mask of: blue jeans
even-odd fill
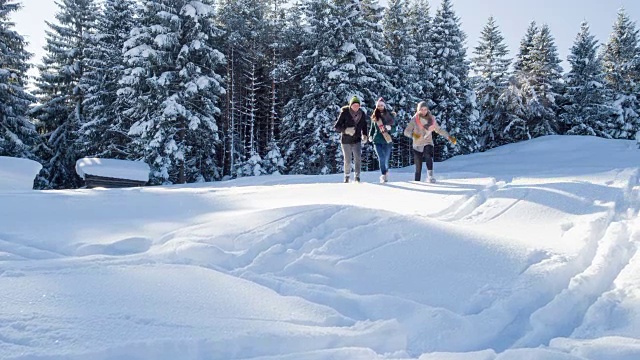
[[[378,158],[380,170],[383,175],[387,173],[389,169],[389,163],[391,155],[392,144],[388,143],[380,144],[375,142],[375,151]]]

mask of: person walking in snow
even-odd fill
[[[422,162],[426,161],[428,173],[426,181],[433,183],[436,181],[433,172],[434,143],[432,135],[434,131],[448,139],[452,144],[456,145],[456,138],[452,136],[446,131],[440,127],[435,118],[431,113],[426,103],[424,101],[417,104],[417,112],[404,131],[404,135],[412,139],[413,155],[414,153],[415,174],[414,181],[421,181]]]
[[[383,98],[381,96],[376,103],[376,107],[371,116],[371,123],[369,133],[369,141],[373,143],[378,160],[381,173],[380,179],[380,183],[386,183],[388,180],[389,164],[392,148],[392,139],[391,135],[395,130],[396,127],[394,118],[394,114],[388,111]]]
[[[367,120],[364,112],[360,107],[360,100],[355,96],[349,101],[349,105],[342,108],[334,127],[336,131],[341,133],[341,144],[344,161],[344,182],[348,183],[350,179],[352,157],[354,161],[355,182],[360,182],[362,143],[366,143],[368,138],[367,133]]]

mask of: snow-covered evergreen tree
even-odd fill
[[[481,149],[489,149],[498,146],[497,138],[500,131],[496,126],[498,100],[507,88],[509,79],[509,68],[511,60],[507,58],[508,50],[501,32],[494,18],[490,17],[482,32],[478,46],[474,49],[473,68],[475,73],[474,82],[480,123],[479,144]]]
[[[223,79],[217,72],[225,62],[224,55],[214,47],[220,31],[213,22],[214,9],[209,0],[145,0],[139,25],[131,31],[131,37],[125,44],[125,57],[127,65],[119,94],[126,102],[124,115],[136,121],[129,131],[134,140],[131,148],[133,158],[146,160],[152,168],[152,183],[178,183],[215,180],[221,177],[221,170],[216,158],[216,151],[219,144],[218,118],[221,112],[219,108],[220,98],[224,94]]]
[[[556,134],[558,130],[558,120],[559,104],[562,94],[562,69],[560,65],[561,61],[551,33],[549,28],[545,23],[534,38],[532,50],[530,54],[530,61],[531,71],[526,75],[527,81],[523,89],[527,96],[530,132],[533,137]]]
[[[418,47],[414,37],[416,25],[409,21],[410,17],[410,3],[406,0],[390,0],[383,21],[383,33],[386,51],[389,55],[394,65],[388,73],[388,77],[396,90],[390,94],[385,94],[384,99],[391,104],[396,112],[397,133],[392,152],[391,167],[402,167],[410,165],[412,159],[411,140],[401,134],[414,113],[416,104],[422,99],[422,87],[419,75],[421,67],[417,60]]]
[[[246,168],[243,163],[254,160],[265,150],[269,135],[269,126],[270,114],[268,109],[270,105],[268,64],[269,60],[269,30],[267,18],[267,1],[239,0],[223,0],[220,5],[218,20],[221,28],[225,31],[223,48],[227,61],[227,95],[225,99],[226,107],[223,128],[226,134],[225,141],[225,175],[244,176],[239,171]]]
[[[415,84],[412,95],[420,101],[427,101],[431,107],[435,104],[431,100],[434,89],[434,83],[432,82],[435,76],[433,72],[433,61],[435,54],[433,44],[434,39],[432,29],[433,19],[430,14],[430,5],[428,0],[409,0],[408,4],[407,23],[410,36],[410,40],[414,47],[416,62]],[[412,106],[408,106],[407,111],[413,115],[415,113],[417,102]]]
[[[89,156],[124,159],[128,158],[127,147],[131,140],[128,134],[129,129],[132,124],[131,120],[122,116],[122,107],[118,101],[117,92],[120,86],[119,81],[123,77],[125,64],[122,50],[135,24],[135,9],[136,3],[132,0],[105,0],[100,16],[95,34],[91,37],[91,41],[87,50],[86,69],[81,81],[81,85],[86,94],[84,104],[85,114],[83,123],[80,130],[79,141],[84,153]]]
[[[35,103],[35,98],[25,90],[27,83],[27,72],[30,67],[28,62],[32,55],[25,50],[27,44],[24,38],[14,30],[14,24],[10,19],[10,15],[22,7],[19,2],[8,0],[0,0],[0,156],[6,156],[36,159],[34,152],[38,136],[34,126],[27,116],[30,104]]]
[[[267,174],[261,165],[263,161],[259,153],[257,137],[259,134],[268,135],[268,129],[262,129],[265,131],[259,132],[258,116],[261,106],[259,99],[260,92],[264,94],[265,84],[261,82],[256,67],[261,63],[259,57],[264,54],[258,52],[255,48],[248,52],[252,55],[249,60],[251,68],[247,73],[245,77],[247,81],[245,85],[246,98],[244,102],[243,113],[244,123],[243,130],[245,136],[244,141],[244,150],[243,157],[240,161],[236,163],[237,168],[235,172],[235,176],[257,176]]]
[[[528,105],[528,100],[523,88],[528,87],[529,77],[533,69],[531,56],[534,46],[534,39],[539,32],[539,28],[536,22],[531,22],[528,27],[527,30],[520,43],[519,50],[514,63],[514,72],[509,81],[508,87],[505,91],[499,98],[496,108],[497,112],[494,118],[494,139],[492,145],[497,146],[529,139],[532,138],[528,120],[529,116]]]
[[[640,61],[639,32],[635,24],[629,17],[625,10],[621,9],[619,13],[608,42],[604,48],[603,57],[603,64],[606,75],[606,80],[610,93],[610,99],[613,104],[616,114],[607,125],[607,132],[610,137],[624,139],[633,139],[634,134],[640,129],[640,100],[638,96],[640,89]]]
[[[341,107],[346,105],[352,96],[358,96],[364,109],[373,107],[381,90],[392,87],[377,65],[384,65],[386,59],[380,47],[381,31],[371,32],[376,28],[381,30],[371,19],[375,4],[370,7],[356,0],[313,0],[306,3],[305,17],[308,22],[308,42],[298,60],[302,69],[309,63],[310,68],[303,76],[301,87],[303,95],[301,99],[294,99],[287,104],[283,121],[283,135],[288,147],[285,152],[286,163],[291,172],[306,174],[326,174],[341,171],[342,163],[339,148],[339,135],[332,129]]]
[[[270,35],[269,53],[267,57],[271,61],[268,61],[270,88],[269,98],[270,102],[270,109],[268,123],[266,155],[262,160],[262,167],[267,174],[282,174],[284,171],[284,160],[278,144],[279,136],[279,127],[283,109],[283,86],[289,77],[286,64],[288,64],[287,58],[287,28],[297,26],[298,22],[291,24],[287,24],[287,12],[284,6],[286,0],[270,0],[267,14],[268,26],[268,32]],[[298,15],[296,6],[293,6],[292,16]]]
[[[396,93],[400,90],[393,86],[391,78],[388,74],[395,69],[391,58],[388,54],[387,48],[384,42],[383,22],[384,14],[384,8],[380,5],[378,0],[359,0],[359,7],[356,6],[360,13],[353,20],[354,40],[358,40],[361,44],[358,44],[358,50],[365,59],[356,59],[357,73],[361,80],[370,83],[363,89],[365,101],[361,104],[366,108],[371,109],[375,108],[375,103],[379,97],[389,97],[388,106],[395,107],[395,100],[388,95]],[[365,66],[359,66],[361,61],[367,62]]]
[[[584,21],[567,58],[571,68],[566,77],[567,90],[566,94],[567,104],[561,118],[562,126],[566,129],[566,133],[572,135],[586,135],[607,137],[606,128],[606,122],[612,115],[612,110],[607,100],[607,95],[602,64],[597,54],[598,46],[594,36],[590,32],[589,25]]]
[[[39,66],[40,74],[36,82],[39,105],[32,109],[32,113],[36,118],[47,145],[39,155],[44,160],[43,173],[46,179],[38,186],[53,188],[70,188],[79,186],[80,180],[75,171],[76,160],[84,155],[77,142],[79,125],[83,123],[85,94],[79,82],[86,70],[85,55],[89,45],[89,39],[96,26],[99,7],[94,0],[59,0],[59,11],[55,14],[58,24],[46,22],[50,29],[47,33],[43,65]]]
[[[498,116],[496,120],[496,128],[501,132],[496,134],[496,145],[526,140],[536,137],[557,133],[559,106],[563,91],[562,76],[562,70],[558,53],[548,26],[538,27],[536,23],[532,22],[521,42],[514,66],[514,75],[510,82],[509,88],[501,97],[498,103]]]
[[[519,76],[512,76],[509,80],[509,85],[503,93],[498,99],[496,106],[496,112],[493,121],[495,131],[492,146],[499,146],[531,138],[530,131],[528,124],[528,112],[525,93],[523,95],[521,80]]]
[[[520,42],[519,51],[517,55],[516,59],[514,63],[514,69],[516,73],[527,73],[531,71],[531,53],[534,47],[534,40],[536,36],[539,32],[539,28],[536,22],[532,21],[529,25],[524,36]]]
[[[466,58],[465,40],[466,36],[461,29],[460,20],[454,12],[451,0],[444,0],[433,19],[432,32],[432,43],[433,61],[431,65],[434,72],[434,87],[431,99],[435,104],[432,111],[442,127],[458,138],[458,145],[452,145],[446,140],[436,139],[436,159],[446,159],[455,155],[475,152],[479,150],[478,141],[478,116],[475,107],[475,96],[471,88],[469,80],[469,64]]]

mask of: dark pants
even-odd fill
[[[388,143],[381,144],[375,143],[375,151],[378,158],[379,165],[382,175],[384,175],[388,172],[389,168],[390,157],[391,157],[392,144]]]
[[[420,181],[421,178],[422,162],[426,161],[427,170],[433,170],[433,166],[434,146],[432,145],[426,145],[423,152],[419,152],[413,149],[415,170],[415,178],[414,176],[415,181]]]

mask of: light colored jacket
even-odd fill
[[[441,128],[433,116],[432,115],[430,120],[426,117],[419,116],[422,127],[417,125],[415,115],[404,130],[404,135],[412,139],[414,148],[420,151],[427,145],[434,145],[433,137],[432,134],[434,131],[440,135],[448,139],[450,135],[447,131]]]

